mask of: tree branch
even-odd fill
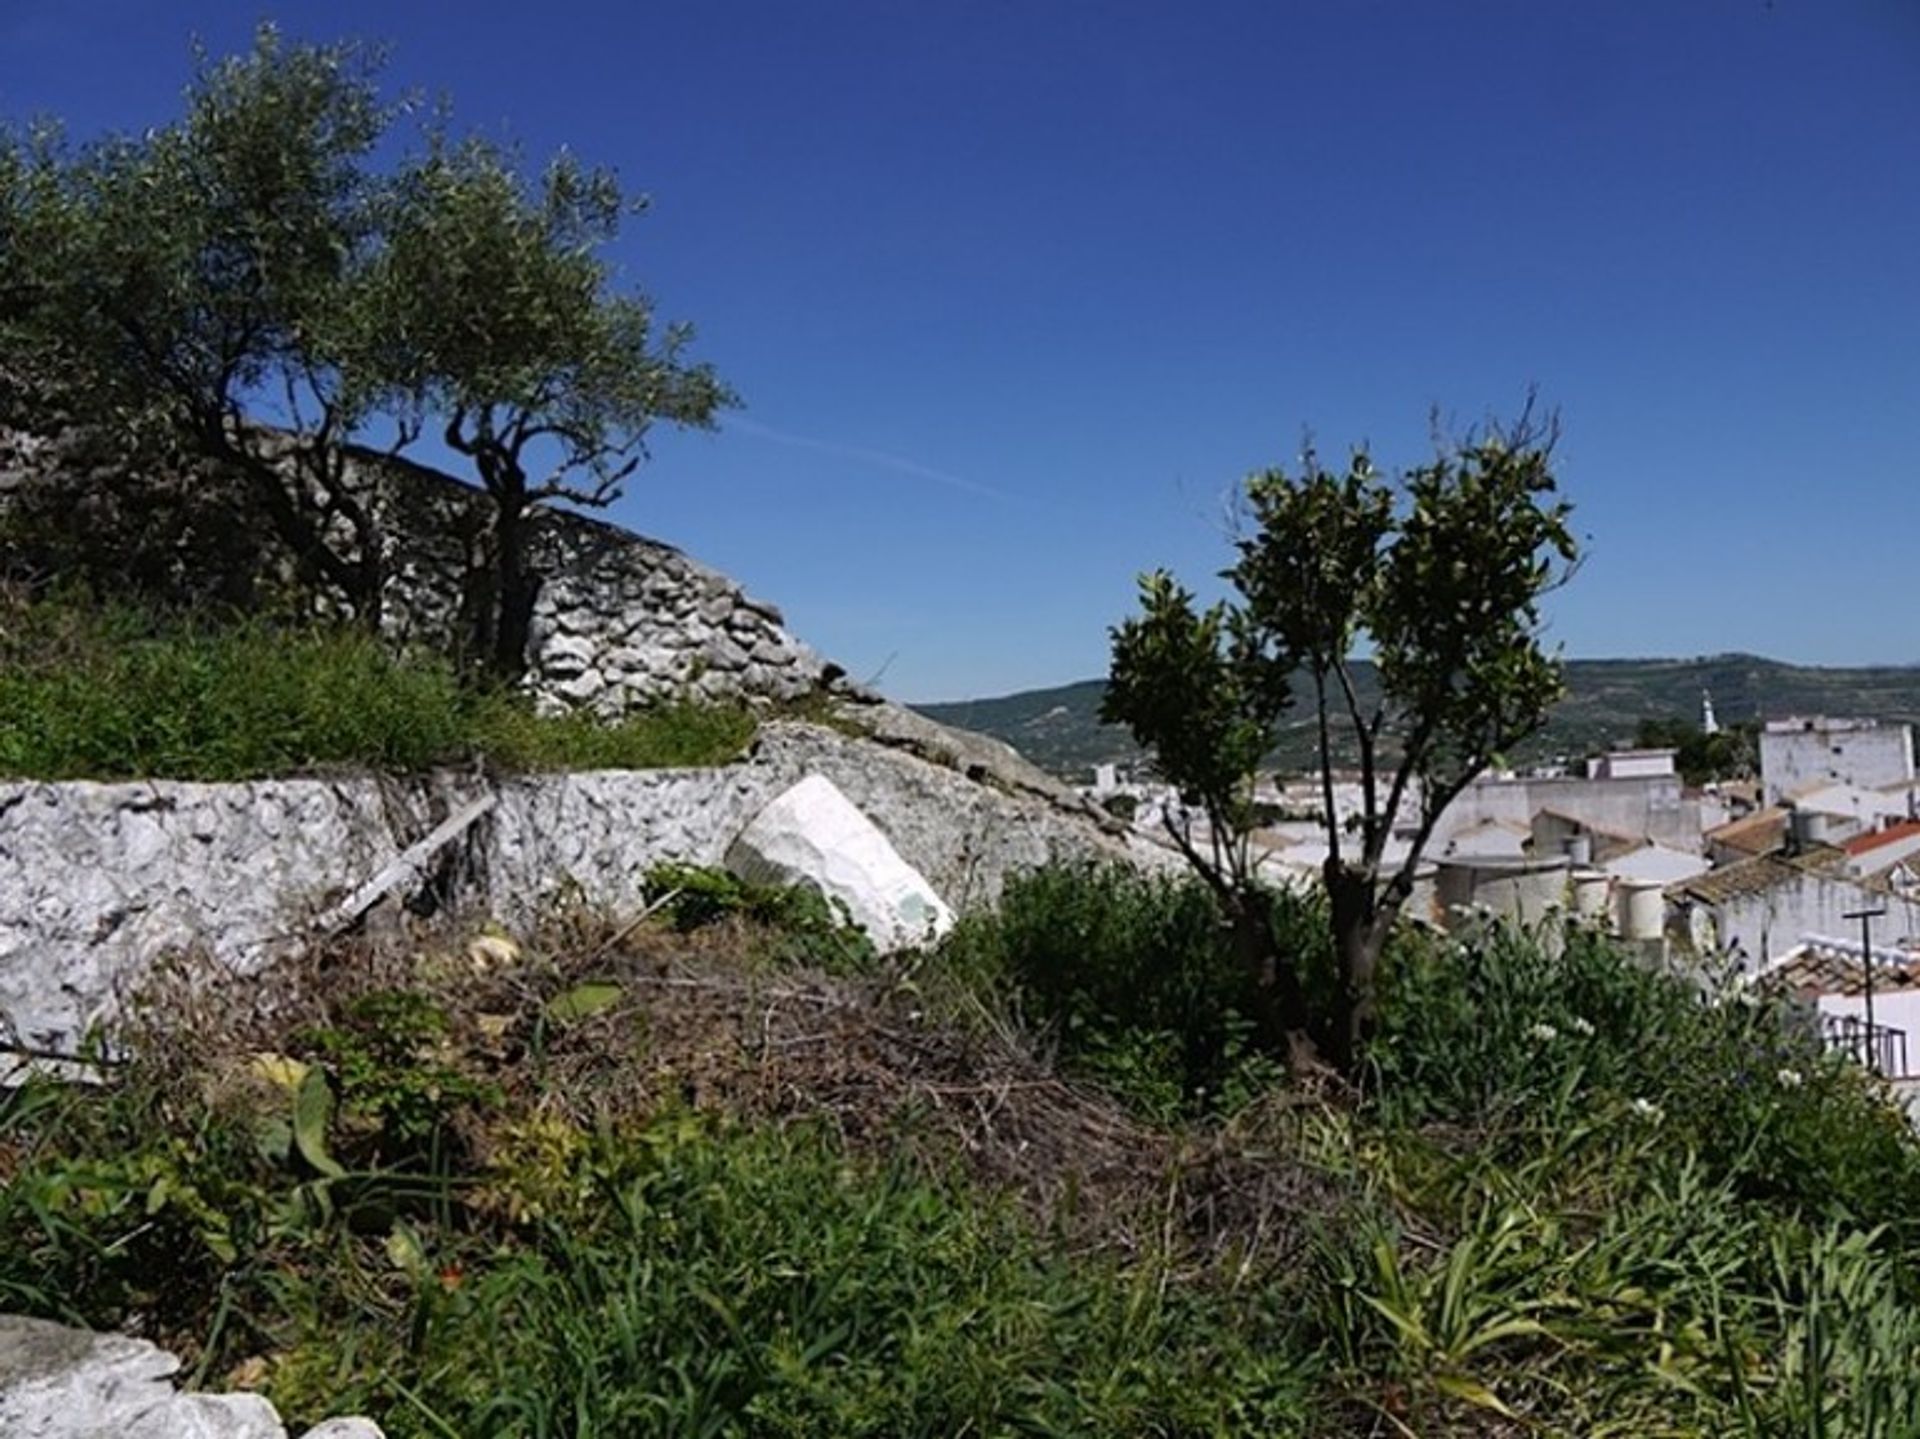
[[[1380,851],[1377,797],[1375,791],[1374,732],[1362,719],[1360,702],[1344,657],[1335,654],[1332,667],[1339,679],[1359,749],[1362,781],[1363,815],[1363,857],[1369,863],[1377,863]]]
[[[1320,750],[1320,765],[1326,828],[1329,838],[1329,859],[1336,863],[1341,861],[1340,828],[1332,781],[1332,762],[1324,671],[1316,663],[1313,670],[1316,695],[1316,704]]]
[[[1162,824],[1184,857],[1223,901],[1231,901],[1233,890],[1220,873],[1216,864],[1202,856],[1192,844],[1186,827],[1175,823],[1171,808],[1162,806]],[[1183,800],[1181,806],[1183,821],[1185,817],[1185,808]]]

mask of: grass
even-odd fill
[[[608,947],[608,931],[573,928],[536,945],[443,946],[326,957],[278,978],[271,1005],[248,987],[185,982],[150,997],[156,1022],[112,1086],[97,1093],[34,1085],[0,1100],[0,1306],[108,1327],[133,1322],[181,1351],[208,1383],[260,1383],[293,1421],[371,1411],[394,1436],[706,1434],[833,1435],[1310,1433],[1313,1358],[1293,1344],[1266,1288],[1212,1293],[1185,1278],[1194,1258],[1138,1240],[1166,1227],[1167,1171],[1153,1136],[1047,1080],[1004,1042],[926,1022],[939,981],[878,966],[837,978],[810,969],[820,916],[796,906],[808,942],[798,961],[789,935],[752,917],[778,902],[681,873],[657,877],[698,900]],[[1107,1127],[1133,1148],[1069,1196],[1045,1141],[1065,1116]],[[983,1118],[981,1095],[1009,1096]]]
[[[585,715],[537,716],[522,695],[465,686],[448,665],[430,657],[397,658],[359,632],[279,627],[255,618],[217,626],[188,619],[159,622],[131,612],[47,600],[0,607],[0,778],[239,780],[333,769],[409,772],[479,759],[511,771],[717,764],[738,756],[755,731],[754,717],[742,707],[669,703],[611,724]]]
[[[1193,887],[1076,868],[1016,882],[998,919],[972,919],[938,952],[893,964],[836,937],[822,908],[684,869],[651,877],[674,901],[631,935],[580,918],[526,943],[438,941],[312,959],[259,986],[174,982],[130,1032],[135,1058],[98,1092],[34,1085],[0,1100],[0,1307],[145,1330],[178,1349],[206,1384],[260,1384],[299,1423],[358,1408],[402,1436],[1126,1434],[1727,1436],[1886,1439],[1920,1433],[1920,1286],[1915,1265],[1920,1148],[1875,1081],[1823,1052],[1787,1008],[1664,978],[1591,934],[1552,945],[1504,928],[1393,945],[1368,1084],[1355,1092],[1290,1083],[1236,1020],[1215,917]],[[1278,910],[1287,944],[1320,945],[1317,912],[1307,903]]]

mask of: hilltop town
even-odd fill
[[[1759,727],[1757,776],[1690,784],[1681,778],[1674,748],[1620,748],[1580,761],[1484,774],[1442,811],[1418,865],[1407,917],[1441,930],[1497,915],[1533,925],[1567,914],[1609,933],[1668,965],[1694,970],[1723,968],[1813,1006],[1829,1039],[1896,1081],[1920,1081],[1920,793],[1910,724],[1867,718],[1784,715]],[[1255,789],[1255,840],[1263,873],[1284,884],[1316,885],[1329,852],[1324,797],[1319,779],[1272,776]],[[1164,833],[1170,824],[1205,826],[1146,766],[1099,764],[1082,792],[1147,834]],[[1403,798],[1389,859],[1404,860],[1424,803],[1416,787]],[[1331,791],[1337,823],[1349,828],[1363,801],[1357,781],[1336,779]],[[1701,734],[1720,733],[1711,696],[1702,696]]]

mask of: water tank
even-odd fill
[[[1576,834],[1568,838],[1564,844],[1564,850],[1569,863],[1576,871],[1592,865],[1592,836],[1585,834]]]
[[[1620,886],[1619,916],[1621,935],[1630,940],[1658,940],[1664,935],[1666,908],[1664,887],[1659,881],[1643,880],[1624,880]]]
[[[1571,875],[1571,884],[1574,915],[1581,920],[1598,925],[1606,924],[1610,889],[1610,877],[1603,871],[1590,868],[1576,868]]]
[[[1821,841],[1824,831],[1823,817],[1815,813],[1797,808],[1790,810],[1788,818],[1789,832],[1789,848],[1791,852],[1798,853]]]
[[[1439,900],[1437,879],[1438,865],[1432,860],[1423,859],[1417,864],[1412,877],[1412,889],[1405,906],[1405,914],[1424,923],[1440,923],[1442,918]]]
[[[1462,915],[1483,911],[1527,925],[1534,925],[1565,909],[1568,892],[1568,863],[1565,857],[1521,858],[1480,856],[1442,858],[1437,863],[1436,892],[1447,924],[1457,923]]]

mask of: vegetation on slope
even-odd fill
[[[1633,743],[1642,719],[1684,721],[1698,718],[1702,691],[1711,692],[1722,725],[1788,715],[1837,712],[1891,721],[1920,721],[1920,668],[1909,666],[1830,668],[1793,665],[1748,654],[1690,659],[1570,660],[1566,666],[1567,695],[1554,710],[1543,733],[1517,751],[1516,759],[1583,755],[1615,745]],[[1081,783],[1097,763],[1136,760],[1140,753],[1123,728],[1099,723],[1104,681],[1092,680],[1000,697],[915,706],[932,719],[999,737],[1048,771]],[[1305,771],[1314,764],[1316,739],[1311,712],[1302,709],[1286,717],[1272,763],[1285,771]],[[1378,690],[1370,662],[1354,664],[1355,687],[1363,704],[1372,704]]]
[[[0,1101],[0,1305],[100,1324],[132,1324],[184,1350],[198,1382],[261,1385],[297,1420],[363,1407],[397,1435],[778,1434],[1447,1434],[1887,1436],[1920,1432],[1920,1325],[1913,1274],[1920,1149],[1878,1090],[1769,1006],[1711,1001],[1584,934],[1559,952],[1504,930],[1444,941],[1403,932],[1390,951],[1374,1067],[1363,1090],[1280,1071],[1234,1017],[1235,968],[1197,888],[1084,871],[1047,871],[1013,888],[1002,917],[969,919],[938,954],[882,966],[819,907],[682,870],[655,877],[662,910],[631,934],[572,919],[523,952],[503,940],[315,956],[260,987],[174,983],[155,992],[131,1059],[97,1091],[32,1085]],[[1309,900],[1276,909],[1286,942],[1325,947]]]
[[[167,619],[62,600],[0,602],[0,778],[236,780],[340,768],[409,772],[481,759],[505,770],[636,768],[720,763],[739,755],[754,732],[754,720],[743,707],[684,703],[663,705],[612,724],[585,715],[539,716],[520,693],[466,684],[447,663],[429,655],[397,658],[360,630],[282,626],[255,618],[216,624],[188,618]]]

